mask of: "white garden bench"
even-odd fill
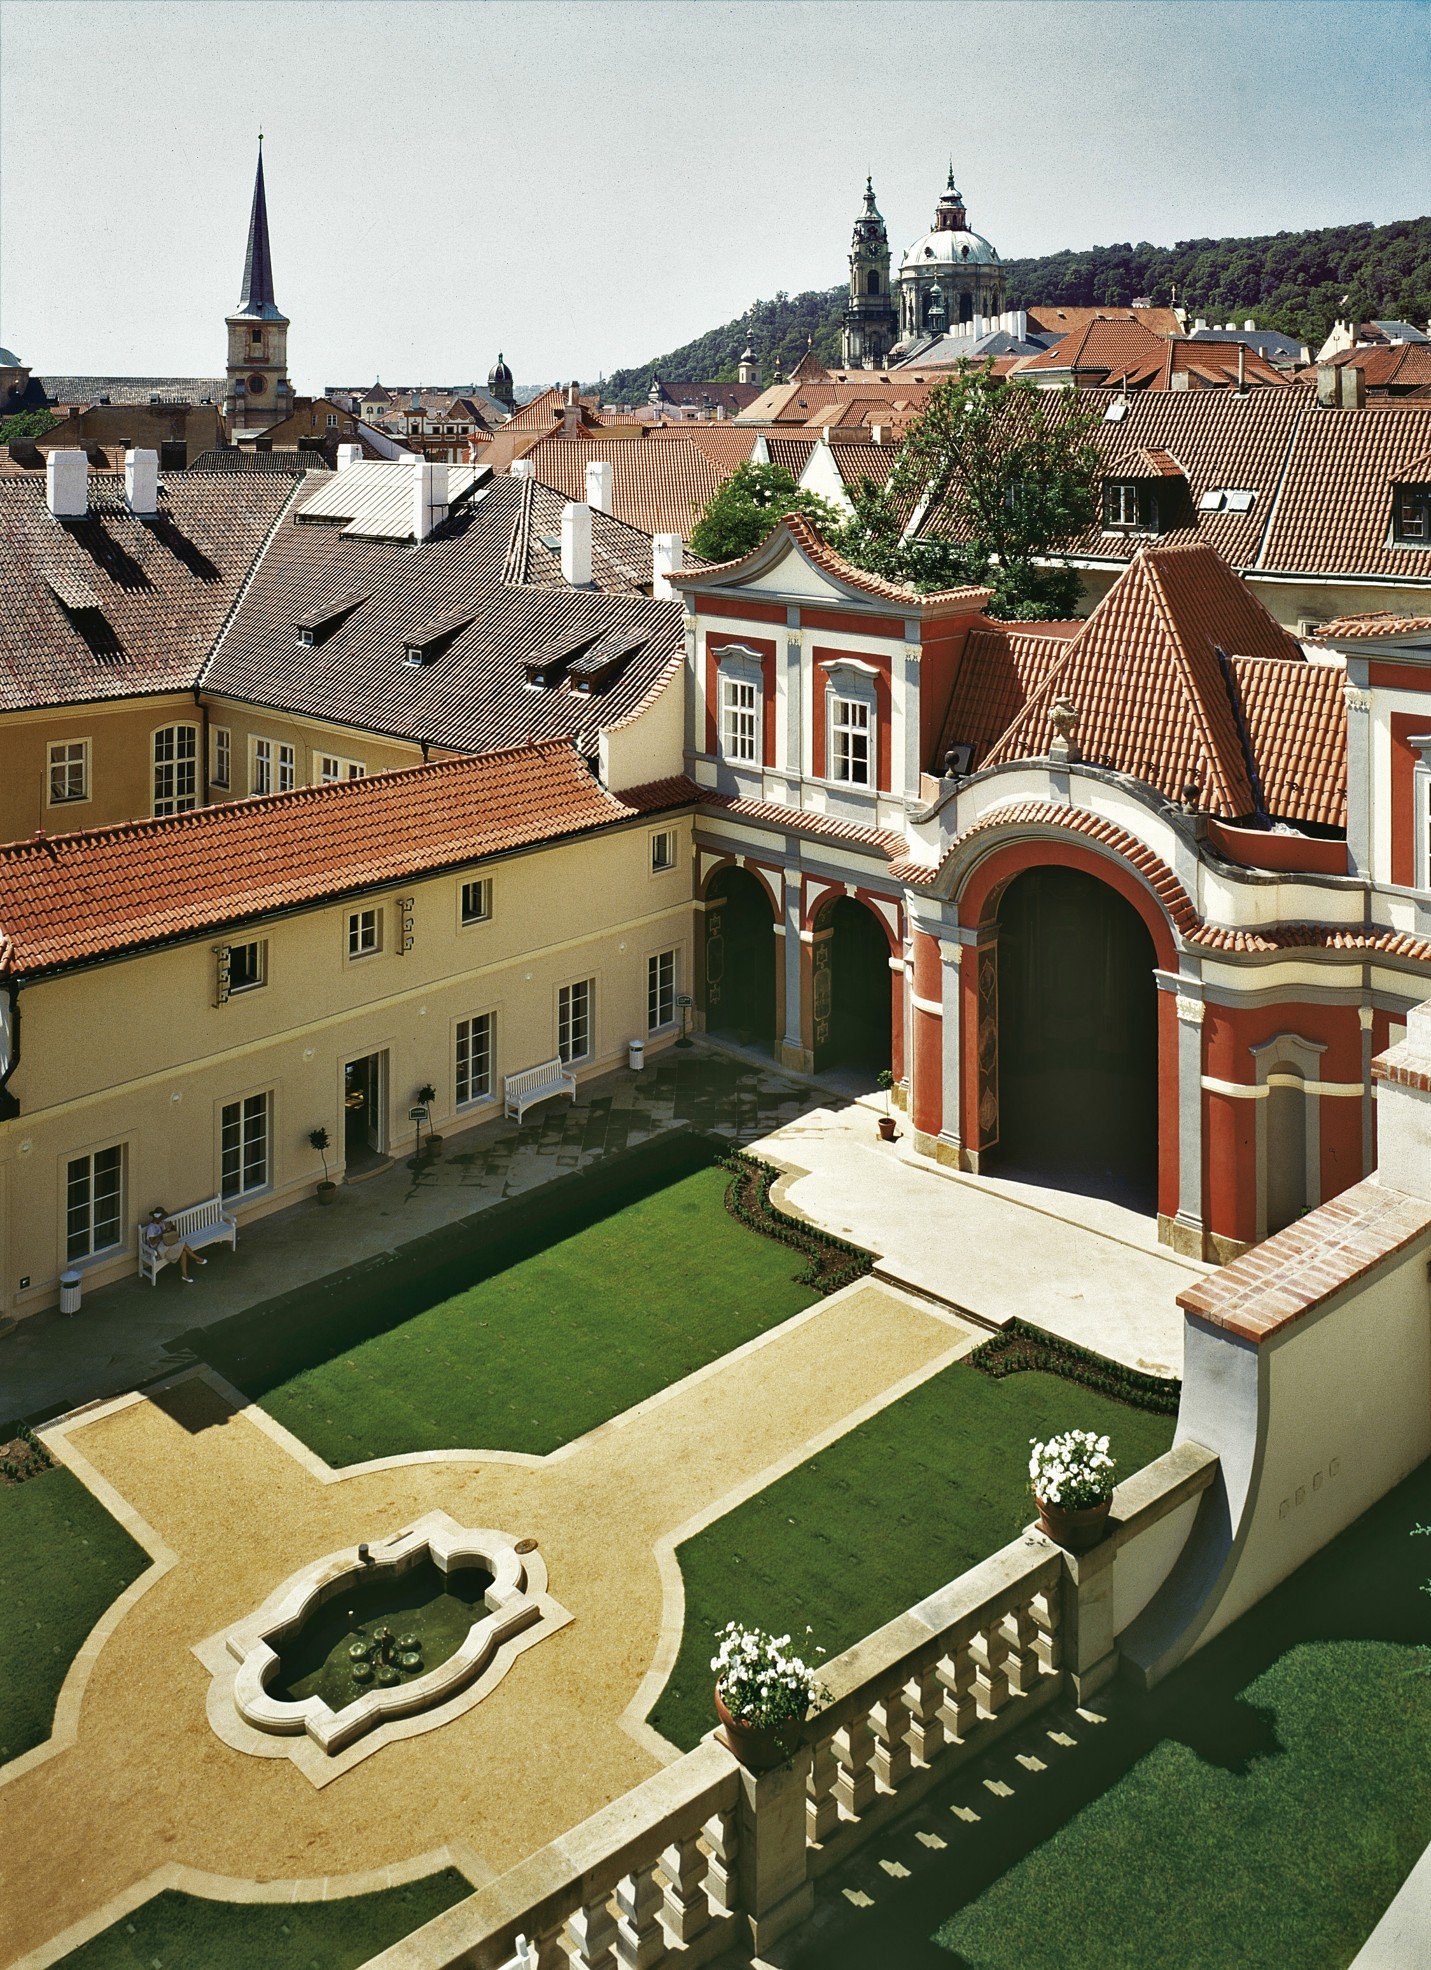
[[[521,1122],[528,1108],[558,1094],[566,1094],[576,1101],[576,1077],[558,1057],[504,1077],[504,1113],[507,1118]]]
[[[174,1227],[177,1237],[169,1244],[151,1244],[145,1237],[147,1219],[139,1224],[139,1274],[155,1286],[159,1274],[166,1264],[177,1260],[185,1245],[197,1252],[210,1243],[226,1242],[236,1249],[237,1222],[225,1209],[220,1195],[169,1215],[166,1222]]]

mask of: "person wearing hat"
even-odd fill
[[[176,1227],[162,1207],[155,1207],[150,1213],[143,1232],[146,1244],[153,1250],[162,1249],[166,1262],[176,1259],[179,1263],[181,1284],[194,1284],[189,1270],[191,1261],[203,1266],[208,1261],[183,1241]]]

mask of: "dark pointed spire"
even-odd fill
[[[283,319],[274,299],[271,255],[263,169],[262,136],[260,132],[258,157],[241,294],[235,314],[262,319]]]

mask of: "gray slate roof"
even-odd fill
[[[93,405],[105,401],[114,405],[148,405],[154,395],[169,404],[220,404],[225,396],[226,379],[221,377],[48,376],[40,379],[50,399],[55,403]]]

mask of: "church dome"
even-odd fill
[[[916,272],[925,267],[971,264],[999,264],[999,254],[988,240],[967,229],[936,229],[918,239],[906,252],[901,262],[901,272]]]
[[[496,364],[489,373],[488,384],[489,390],[496,395],[501,388],[512,389],[513,378],[510,370],[505,363],[500,351]]]

